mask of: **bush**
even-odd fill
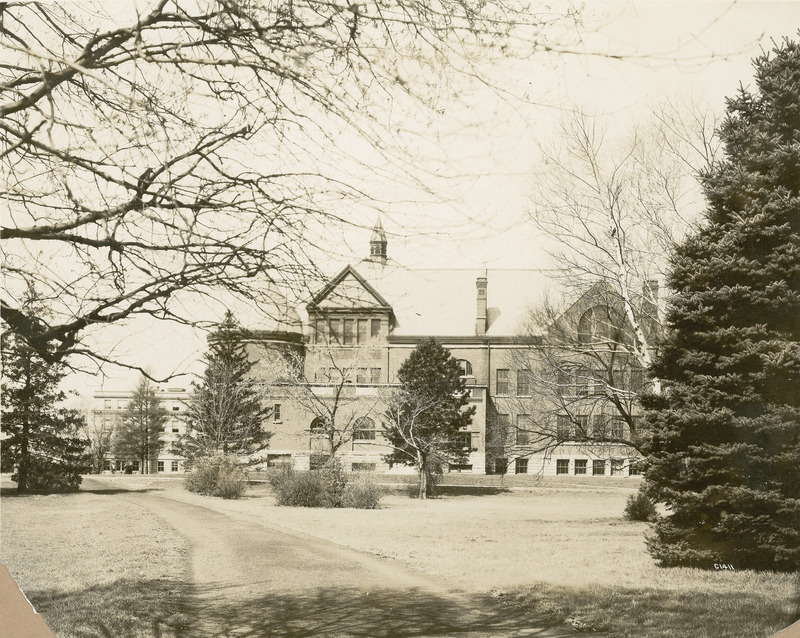
[[[27,472],[26,481],[28,490],[45,492],[60,493],[78,491],[82,480],[80,473],[85,468],[56,460],[31,456],[27,461]],[[17,471],[11,477],[12,481],[18,482],[19,476]]]
[[[624,511],[624,516],[627,520],[651,522],[656,520],[658,517],[655,505],[651,498],[640,491],[635,494],[630,495],[627,501]]]
[[[184,483],[189,491],[205,495],[218,496],[227,499],[239,499],[247,489],[248,474],[245,468],[240,466],[237,458],[233,455],[217,454],[213,456],[197,459],[193,464],[191,472],[187,476]]]
[[[377,483],[373,475],[369,473],[360,473],[353,475],[344,492],[342,507],[348,508],[365,509],[376,509],[380,506],[380,501],[383,495],[383,490]]]
[[[270,484],[275,494],[278,506],[373,509],[378,507],[382,491],[371,476],[365,474],[351,475],[344,470],[338,459],[330,459],[321,469],[304,472],[296,472],[290,467],[285,467],[270,477]]]

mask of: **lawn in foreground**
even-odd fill
[[[546,482],[537,488],[501,492],[490,490],[482,497],[477,490],[455,488],[428,502],[411,499],[401,492],[389,492],[381,510],[334,510],[276,507],[267,487],[255,487],[243,501],[212,499],[213,507],[247,512],[265,521],[362,551],[396,560],[468,591],[491,591],[495,597],[516,610],[523,606],[536,614],[548,613],[554,622],[565,621],[584,631],[606,631],[610,636],[652,637],[670,636],[747,637],[768,637],[800,617],[800,585],[797,575],[722,570],[718,571],[657,567],[647,553],[644,538],[649,525],[625,521],[622,517],[625,500],[635,490],[598,485],[590,486],[572,483]],[[175,491],[175,497],[199,500],[203,498]]]
[[[168,637],[180,634],[187,620],[181,608],[185,592],[184,576],[185,548],[181,540],[157,518],[118,495],[102,495],[83,492],[78,494],[17,496],[5,488],[2,497],[0,559],[58,638],[95,638],[111,636],[122,638]]]

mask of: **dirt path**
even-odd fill
[[[324,636],[435,636],[466,635],[474,637],[528,636],[572,636],[572,632],[562,628],[536,629],[536,619],[498,605],[491,597],[448,590],[444,585],[392,563],[318,539],[269,527],[262,521],[234,512],[224,512],[145,492],[132,492],[116,496],[154,512],[186,539],[189,549],[189,595],[184,612],[189,622],[182,632],[185,636],[221,637]],[[85,488],[102,490],[108,483],[95,478],[86,480]]]

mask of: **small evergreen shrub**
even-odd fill
[[[27,490],[56,493],[77,492],[82,480],[80,472],[86,468],[72,464],[50,459],[44,459],[32,456],[27,461]],[[11,475],[11,480],[17,482],[19,478],[18,471]]]
[[[199,459],[194,462],[191,472],[186,476],[185,485],[189,491],[205,495],[217,496],[227,499],[239,499],[247,489],[248,474],[245,468],[240,466],[237,459],[234,455],[217,454],[213,456]]]
[[[305,472],[296,472],[290,467],[286,467],[271,477],[270,482],[276,497],[279,506],[307,507],[325,507],[328,501],[320,471],[316,470]]]
[[[332,456],[319,471],[325,494],[326,502],[325,507],[339,508],[343,507],[345,492],[348,486],[348,476],[338,458]]]
[[[654,502],[645,494],[640,491],[635,494],[630,495],[627,501],[624,511],[624,516],[627,520],[651,522],[656,520],[658,517]]]
[[[377,509],[380,505],[380,501],[383,495],[383,489],[377,483],[373,475],[367,472],[354,474],[344,491],[342,507],[360,509]]]

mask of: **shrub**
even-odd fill
[[[185,479],[186,488],[190,491],[206,495],[218,496],[227,499],[237,499],[243,495],[247,487],[248,474],[245,468],[240,466],[237,458],[233,455],[220,454],[209,457],[198,459],[193,463],[192,469]]]
[[[636,521],[643,521],[650,522],[655,521],[658,517],[655,505],[651,498],[640,491],[635,494],[630,495],[627,501],[624,511],[624,516],[627,520]]]
[[[346,508],[367,509],[376,509],[380,506],[380,501],[383,495],[383,490],[377,483],[373,475],[369,473],[359,473],[354,475],[344,491],[342,506]]]
[[[343,502],[349,478],[338,458],[332,456],[319,471],[324,490],[326,500],[325,507],[339,508],[343,507]]]
[[[276,497],[278,505],[284,506],[307,507],[324,507],[328,501],[320,471],[315,470],[306,472],[296,472],[290,467],[286,467],[271,477],[270,482]]]
[[[31,456],[27,461],[27,490],[57,493],[78,491],[82,480],[80,473],[85,468],[53,459],[47,459]],[[19,477],[17,471],[10,478],[17,483]]]

